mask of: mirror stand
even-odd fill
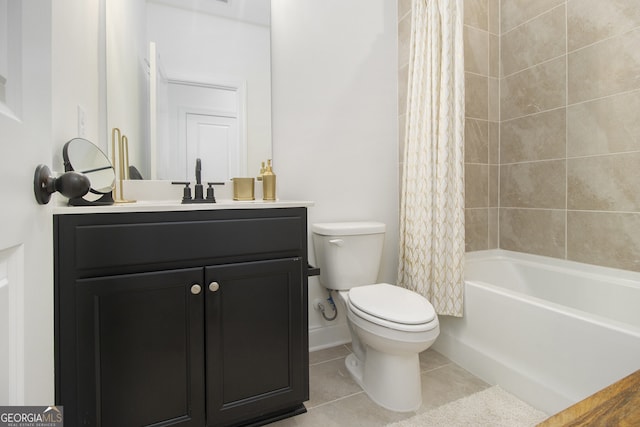
[[[82,197],[71,198],[67,201],[69,206],[101,206],[112,205],[114,204],[114,200],[111,193],[103,194],[102,193],[101,197],[96,200],[87,200]],[[89,193],[99,194],[90,190]]]

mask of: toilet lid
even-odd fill
[[[433,307],[427,299],[412,291],[396,286],[385,283],[355,287],[349,291],[349,302],[356,308],[372,316],[396,323],[410,325],[415,325],[428,323],[433,321],[436,315]]]

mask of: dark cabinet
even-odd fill
[[[203,324],[204,312],[201,297],[190,292],[191,284],[202,283],[202,268],[77,280],[76,299],[78,370],[77,393],[78,421],[86,425],[123,426],[141,426],[164,422],[178,426],[204,426],[204,414]]]
[[[56,403],[64,406],[67,426],[218,426],[260,424],[304,412],[303,402],[308,399],[308,354],[306,212],[303,208],[80,215],[55,216]]]
[[[306,363],[303,353],[308,353],[308,348],[292,346],[291,337],[303,335],[303,322],[295,321],[302,316],[302,291],[301,281],[303,264],[301,258],[294,258],[209,267],[205,269],[206,283],[218,291],[207,290],[205,301],[206,369],[206,378],[207,412],[210,426],[228,425],[242,419],[248,413],[258,414],[273,409],[285,410],[295,404],[301,392],[308,388],[304,378],[295,374],[308,368],[300,363]]]

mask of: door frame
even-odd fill
[[[246,113],[247,105],[247,97],[246,82],[242,81],[217,80],[205,81],[192,80],[188,78],[180,78],[168,77],[168,85],[179,85],[192,86],[234,92],[237,107],[237,111],[224,111],[204,108],[200,106],[196,107],[187,105],[181,105],[177,107],[179,114],[178,121],[179,151],[186,154],[187,150],[186,139],[186,113],[212,115],[223,117],[235,117],[238,123],[239,151],[239,176],[245,176],[248,170],[247,161],[248,146]],[[192,171],[186,170],[186,178],[189,179]],[[185,159],[184,165],[188,165],[190,159]]]

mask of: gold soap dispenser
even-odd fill
[[[262,181],[262,178],[265,172],[265,161],[261,162],[261,166],[258,177],[256,178],[258,181]]]
[[[268,201],[276,201],[276,176],[273,172],[271,161],[271,159],[267,160],[267,165],[264,172],[262,176],[263,186],[263,200]]]

